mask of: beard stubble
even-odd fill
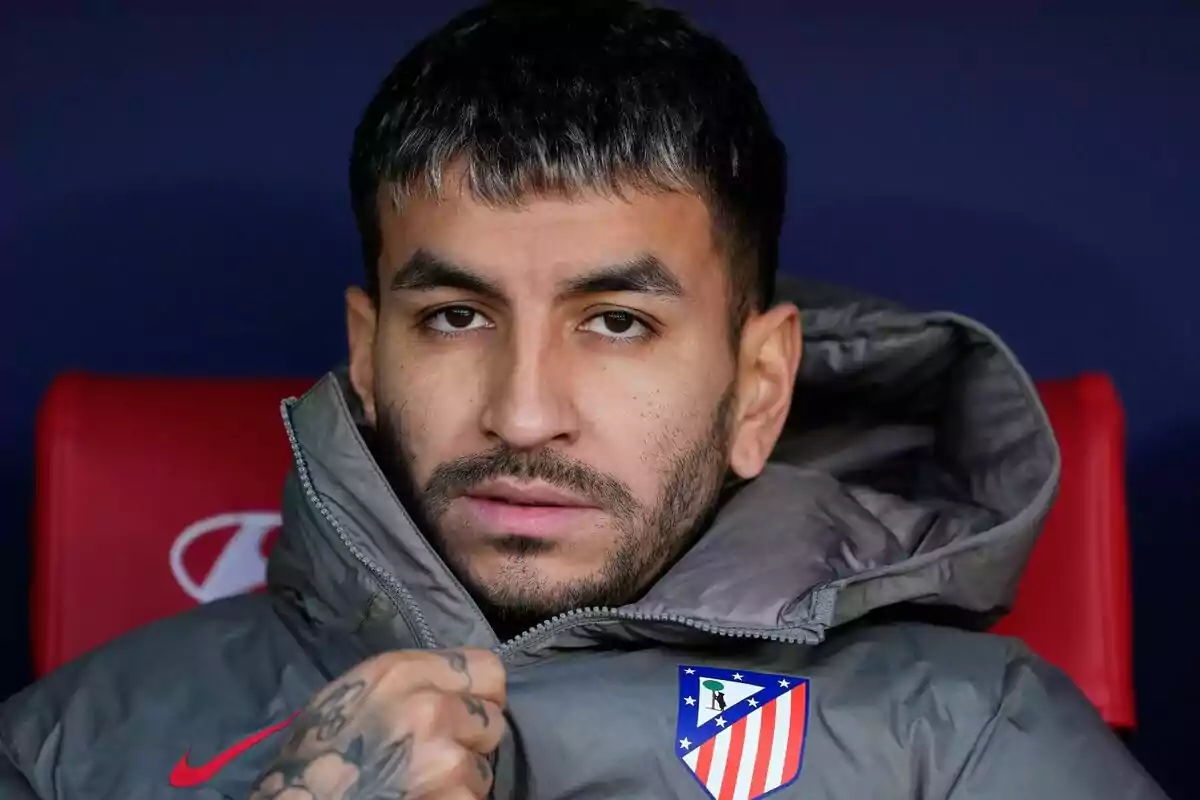
[[[505,638],[560,613],[584,607],[615,607],[633,601],[697,539],[715,511],[727,473],[734,393],[732,384],[725,390],[702,433],[691,443],[666,442],[666,474],[654,504],[642,504],[623,482],[555,449],[519,451],[502,444],[491,450],[460,457],[438,465],[423,486],[414,479],[402,419],[394,405],[375,402],[381,412],[374,430],[364,431],[379,466],[418,528],[470,593],[498,634]],[[474,575],[467,556],[451,545],[455,538],[442,527],[451,501],[471,488],[499,478],[542,482],[587,498],[610,517],[616,538],[604,562],[588,575],[569,582],[551,582],[536,569],[537,557],[563,545],[557,541],[516,535],[495,537],[488,543],[507,558],[500,574],[485,582]]]

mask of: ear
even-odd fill
[[[730,468],[740,477],[747,480],[756,477],[763,469],[781,433],[789,412],[802,351],[800,312],[794,304],[782,303],[761,314],[754,314],[744,325],[740,343],[737,383],[737,409],[730,452]]]
[[[349,358],[349,377],[351,385],[362,404],[367,421],[372,426],[376,424],[374,350],[377,326],[377,311],[375,302],[359,287],[352,287],[345,292]]]

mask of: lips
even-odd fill
[[[577,531],[601,510],[581,497],[544,484],[520,484],[508,482],[494,482],[471,490],[463,498],[467,515],[471,518],[474,529],[486,536],[526,536],[540,538],[564,538]]]
[[[494,482],[467,492],[468,496],[474,499],[506,503],[519,506],[570,508],[595,508],[593,504],[580,497],[544,484],[525,485],[503,482]]]

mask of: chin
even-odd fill
[[[494,553],[470,565],[464,583],[481,603],[493,609],[511,608],[525,614],[543,614],[548,617],[583,605],[594,605],[607,593],[603,567],[568,563],[550,553],[519,555]]]
[[[589,568],[585,565],[569,562],[559,553],[539,551],[530,553],[492,552],[472,563],[469,570],[473,583],[482,586],[493,586],[503,593],[554,594],[571,591],[572,586],[595,583],[602,571],[599,567]]]

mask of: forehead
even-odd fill
[[[381,282],[386,285],[391,275],[418,251],[434,253],[440,258],[466,265],[511,288],[547,288],[582,271],[609,264],[625,263],[650,256],[662,263],[687,288],[724,276],[725,259],[716,246],[709,209],[700,197],[690,193],[625,191],[620,195],[586,191],[567,196],[532,196],[516,204],[492,204],[481,201],[464,188],[435,197],[407,198],[400,209],[381,201]]]

